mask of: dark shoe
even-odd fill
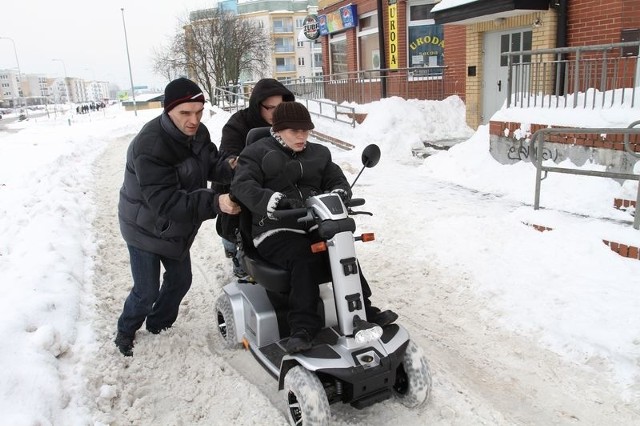
[[[290,354],[300,352],[306,351],[312,347],[312,338],[306,330],[302,329],[297,331],[293,333],[287,342],[286,347],[286,352]]]
[[[134,339],[134,335],[128,335],[121,332],[118,332],[115,340],[115,344],[121,353],[125,356],[133,356]]]
[[[367,318],[369,322],[374,323],[380,326],[380,327],[384,327],[394,322],[398,319],[398,315],[394,312],[390,310],[380,311],[380,309],[375,307],[371,307],[367,313]]]
[[[159,334],[163,331],[167,330],[168,329],[172,327],[170,326],[166,327],[158,328],[151,327],[147,325],[146,328],[149,332],[155,335]]]
[[[232,258],[233,268],[233,272],[236,277],[240,279],[244,279],[248,276],[247,272],[241,267],[239,260],[235,257]]]

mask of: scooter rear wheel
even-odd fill
[[[288,409],[287,412],[289,421],[291,425],[307,426],[323,426],[329,424],[330,416],[330,409],[326,393],[322,384],[317,376],[312,372],[300,366],[295,366],[288,371],[284,380],[284,394]]]
[[[432,386],[432,379],[430,369],[427,361],[420,347],[412,341],[409,341],[403,360],[397,370],[396,381],[393,387],[394,393],[403,405],[411,408],[419,406],[428,400]]]
[[[223,339],[225,348],[234,349],[239,347],[240,345],[237,339],[236,330],[231,303],[229,298],[225,293],[217,299],[216,306],[216,310],[218,329]]]

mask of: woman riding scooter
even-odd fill
[[[309,112],[302,104],[295,102],[283,102],[274,110],[271,136],[262,139],[246,147],[239,156],[231,192],[252,214],[252,232],[253,242],[258,252],[265,260],[290,271],[289,313],[287,319],[291,332],[286,348],[288,353],[300,352],[311,348],[313,338],[324,325],[318,312],[319,290],[315,277],[328,266],[326,254],[313,254],[310,245],[320,240],[314,233],[310,223],[299,222],[294,218],[274,219],[273,211],[303,207],[307,197],[327,192],[337,192],[345,201],[351,197],[351,190],[345,175],[337,164],[333,163],[330,152],[325,146],[307,141],[310,130],[314,128]],[[293,167],[303,171],[295,182],[282,176],[266,176],[261,167],[263,157],[274,152],[285,156],[288,164],[285,169]],[[389,310],[384,311],[372,306],[370,300],[371,292],[367,282],[360,272],[366,316],[368,321],[383,327],[397,320],[397,314]]]

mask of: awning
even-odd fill
[[[549,9],[549,0],[444,0],[431,11],[437,25],[450,23],[463,24],[469,24],[489,21],[501,18],[507,18],[537,11],[545,11]]]

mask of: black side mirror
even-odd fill
[[[368,168],[373,167],[378,164],[381,156],[381,152],[379,147],[375,144],[371,144],[366,146],[362,153],[361,159],[364,166]]]
[[[381,156],[381,152],[379,147],[375,144],[371,144],[366,146],[362,153],[361,158],[363,165],[363,167],[358,174],[351,185],[351,189],[353,187],[365,168],[369,168],[373,167],[378,164]]]

